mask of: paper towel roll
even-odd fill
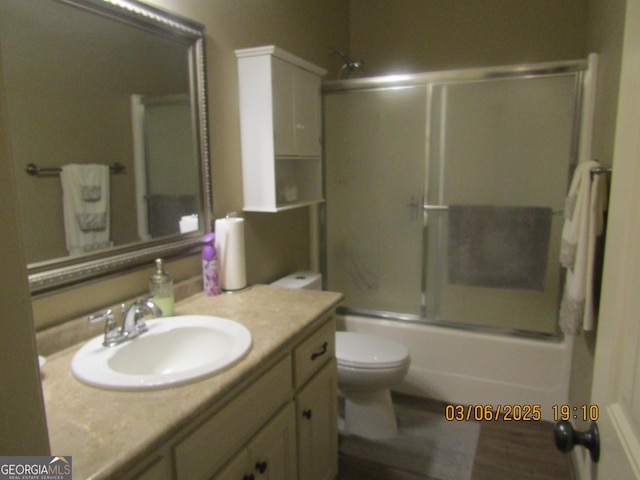
[[[227,217],[215,221],[216,247],[219,264],[219,273],[220,285],[222,289],[230,291],[243,289],[247,286],[246,279],[245,249],[244,240],[244,219],[233,217]]]

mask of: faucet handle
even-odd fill
[[[91,323],[96,323],[100,322],[104,320],[105,322],[104,336],[104,340],[103,345],[107,346],[111,346],[114,344],[114,340],[120,334],[116,320],[111,309],[107,309],[105,312],[97,314],[93,314],[88,317],[88,321]]]
[[[97,323],[102,321],[105,320],[108,322],[112,317],[113,319],[113,314],[111,309],[107,309],[106,311],[102,313],[98,313],[90,315],[88,318],[89,323]]]

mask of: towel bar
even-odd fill
[[[26,173],[33,176],[46,175],[57,175],[62,171],[62,167],[52,167],[42,168],[37,166],[36,164],[31,163],[26,166]],[[124,165],[118,162],[115,162],[109,166],[111,173],[115,174],[124,173],[126,169]]]
[[[603,174],[612,172],[612,168],[606,167],[594,167],[590,169],[590,173],[593,175]]]
[[[425,211],[448,211],[449,206],[445,205],[434,205],[426,204],[422,206]],[[563,215],[565,211],[561,210],[552,210],[552,215]]]

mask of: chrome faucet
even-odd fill
[[[151,299],[147,298],[133,302],[128,309],[125,304],[121,304],[122,321],[122,325],[119,329],[114,315],[111,309],[106,310],[104,313],[91,315],[88,319],[90,323],[96,323],[105,320],[105,329],[103,346],[108,347],[112,347],[126,341],[136,337],[148,330],[148,327],[144,319],[145,312],[149,314],[154,318],[162,316],[162,311]]]

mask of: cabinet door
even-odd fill
[[[296,405],[298,440],[298,463],[299,479],[304,480],[331,480],[337,476],[337,441],[338,437],[337,426],[337,373],[335,360],[331,360],[296,396]]]
[[[274,128],[274,147],[276,156],[321,156],[320,138],[321,126],[321,94],[320,90],[321,80],[319,76],[274,57],[272,63],[272,81]]]
[[[140,473],[134,476],[135,480],[171,480],[173,477],[173,468],[170,455],[167,454],[157,459]]]
[[[290,64],[277,58],[272,58],[272,65],[273,125],[274,147],[276,156],[296,156],[296,137],[295,102],[294,98],[295,92],[295,72],[297,68]]]
[[[258,431],[291,396],[292,386],[292,363],[288,355],[240,393],[227,405],[208,419],[187,437],[174,447],[174,457],[178,480],[200,480],[208,478],[234,455],[248,444]]]
[[[215,476],[213,480],[251,480],[256,478],[253,472],[253,468],[250,462],[249,453],[247,449],[243,449],[240,453],[236,455],[232,461],[221,471]]]
[[[249,446],[249,454],[256,480],[293,480],[297,478],[295,408],[293,403],[289,403],[280,412],[255,438]]]
[[[245,448],[240,451],[227,466],[215,476],[213,480],[293,480],[297,479],[295,409],[293,403],[289,403],[270,421],[256,435]]]
[[[295,144],[297,154],[303,156],[321,156],[321,97],[320,86],[321,82],[318,76],[304,70],[297,70],[295,73],[295,97],[294,101],[295,123]]]

